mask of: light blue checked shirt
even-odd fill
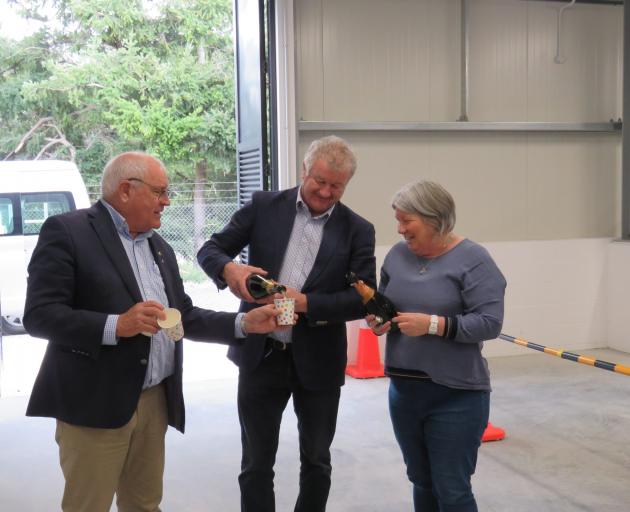
[[[105,201],[100,199],[104,206],[108,209],[127,255],[144,301],[153,300],[167,307],[169,306],[164,285],[161,274],[152,254],[148,240],[153,234],[153,229],[131,238],[128,225],[124,217]],[[163,380],[174,373],[174,357],[175,345],[162,330],[151,336],[150,355],[147,366],[143,389],[159,384]],[[119,315],[109,315],[106,322],[103,337],[103,344],[110,345],[118,345],[118,340],[115,331]]]
[[[296,216],[280,272],[278,282],[300,291],[312,269],[322,241],[324,227],[334,209],[334,205],[321,215],[313,216],[301,197],[301,187],[298,191],[296,203]],[[292,329],[281,331],[273,331],[273,337],[286,343],[292,342]]]

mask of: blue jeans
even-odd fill
[[[471,477],[475,470],[478,449],[481,442],[481,437],[487,425],[489,413],[489,392],[455,389],[437,384],[429,379],[414,379],[391,377],[389,392],[390,414],[395,435],[401,449],[407,469],[407,475],[413,486],[414,512],[478,512],[471,486]]]

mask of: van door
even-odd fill
[[[4,334],[15,334],[23,332],[22,319],[26,295],[27,275],[27,267],[37,242],[41,226],[48,217],[76,209],[72,193],[68,191],[54,192],[33,192],[0,194],[0,251],[2,255],[0,267],[0,299],[2,306],[2,326]]]
[[[24,293],[15,293],[20,290],[25,290],[26,282],[26,267],[24,241],[22,234],[22,222],[21,217],[20,194],[16,193],[7,194],[3,192],[0,196],[0,252],[2,256],[0,260],[0,300],[2,311],[2,330],[5,335],[19,332],[21,325],[21,313],[23,306]]]

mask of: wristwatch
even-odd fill
[[[433,335],[437,334],[438,330],[438,316],[436,315],[431,315],[430,317],[430,321],[428,329],[428,334]]]

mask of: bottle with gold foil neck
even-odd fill
[[[397,309],[393,302],[384,295],[369,286],[356,276],[353,272],[349,272],[347,278],[350,285],[354,287],[361,297],[361,299],[368,313],[375,316],[378,325],[382,325],[393,318],[398,315]],[[398,330],[398,325],[392,322],[390,330],[394,332]]]
[[[272,279],[266,278],[258,274],[252,273],[246,278],[246,287],[251,296],[255,299],[259,299],[279,293],[286,293],[286,287]]]

